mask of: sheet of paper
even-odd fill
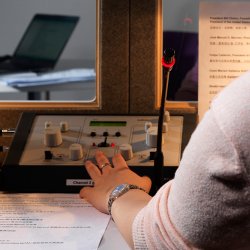
[[[204,114],[209,108],[211,101],[217,94],[220,91],[234,79],[250,69],[250,2],[235,2],[200,2],[199,25],[199,102],[198,106],[199,112],[200,121]]]
[[[6,82],[7,85],[17,87],[38,86],[45,85],[58,84],[71,82],[75,82],[84,81],[82,82],[90,81],[94,81],[96,78],[96,74],[94,69],[88,68],[78,68],[74,69],[70,69],[61,71],[54,71],[45,73],[41,73],[39,74],[34,72],[30,72],[18,73],[14,74],[0,75],[0,81],[5,82]]]
[[[0,94],[5,93],[5,92],[8,93],[15,93],[19,92],[19,90],[13,87],[8,86],[8,85],[5,81],[1,81],[0,79]]]
[[[0,249],[9,250],[36,250],[40,249],[53,250],[88,250],[97,249],[111,217],[101,213],[84,200],[80,199],[78,194],[0,194]]]

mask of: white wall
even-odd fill
[[[76,15],[80,16],[80,20],[60,59],[70,59],[89,60],[93,61],[95,58],[96,20],[96,0],[0,0],[0,55],[11,54],[13,53],[18,43],[28,24],[35,13],[61,14]]]

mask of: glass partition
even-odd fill
[[[199,11],[199,6],[202,1],[198,0],[178,0],[174,1],[168,0],[162,0],[163,6],[163,49],[166,47],[173,47],[176,52],[176,63],[171,73],[168,92],[168,101],[198,101],[198,33]],[[203,2],[233,2],[228,0],[207,0]],[[246,2],[249,0],[245,0],[241,2]]]
[[[197,101],[198,95],[198,69],[197,65],[198,55],[198,11],[199,1],[193,0],[178,0],[180,1],[163,0],[163,50],[167,47],[174,48],[176,55],[176,63],[171,72],[169,83],[168,94],[167,99],[170,101]]]
[[[0,30],[1,34],[0,51],[0,61],[7,55],[13,56],[15,50],[30,22],[33,16],[38,13],[53,15],[79,16],[79,20],[60,56],[58,61],[54,69],[55,72],[61,72],[63,75],[52,76],[52,80],[47,80],[47,74],[52,72],[39,72],[30,81],[29,77],[33,77],[33,75],[27,75],[27,82],[23,79],[16,84],[2,77],[7,74],[15,72],[16,71],[9,72],[1,71],[1,61],[0,64],[0,104],[19,102],[23,105],[30,102],[47,104],[56,102],[57,104],[66,102],[69,103],[91,103],[96,102],[97,95],[96,93],[98,88],[96,84],[96,53],[97,35],[98,5],[98,1],[88,0],[57,0],[53,1],[47,0],[43,1],[35,0],[24,0],[20,1],[12,0],[1,0],[0,17]],[[74,78],[69,81],[64,82],[65,74]],[[24,69],[19,73],[32,73]],[[46,80],[39,78],[45,74]],[[76,69],[76,71],[70,71],[68,70]],[[53,32],[53,30],[48,30],[48,32]],[[52,45],[57,47],[57,44]]]

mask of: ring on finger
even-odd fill
[[[100,166],[99,167],[100,171],[101,170],[108,166],[111,166],[111,164],[107,162],[105,163]]]

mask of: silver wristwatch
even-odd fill
[[[144,189],[138,186],[130,184],[121,184],[117,186],[111,193],[109,197],[108,204],[108,212],[112,217],[111,212],[111,210],[113,202],[118,198],[127,192],[131,189],[135,189],[144,190],[142,191],[146,192]]]

